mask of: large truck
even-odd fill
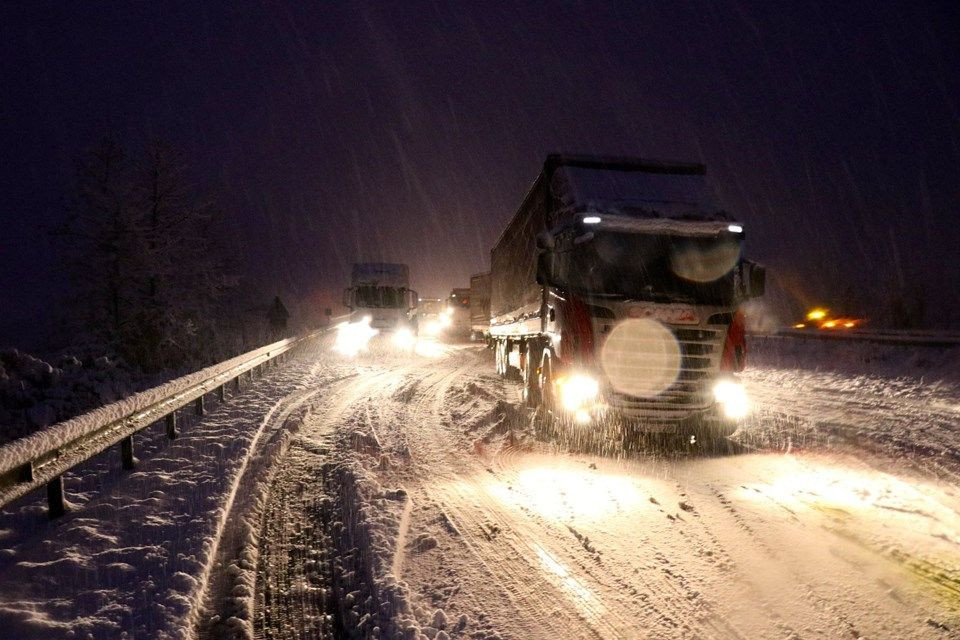
[[[444,329],[449,337],[466,338],[470,335],[471,327],[471,290],[468,288],[453,288],[447,299],[446,312],[449,322]]]
[[[474,341],[486,340],[489,335],[490,311],[490,272],[485,272],[472,275],[470,279],[470,295],[469,299],[470,319],[470,336]]]
[[[732,434],[749,403],[735,375],[744,368],[746,351],[743,302],[764,292],[764,268],[742,258],[744,225],[713,205],[707,196],[704,165],[630,158],[556,154],[547,157],[542,170],[491,252],[491,336],[499,375],[521,375],[527,404],[539,407],[541,414],[570,428],[590,429],[611,423],[629,427],[628,432],[668,431],[702,437]]]
[[[350,309],[350,322],[363,322],[369,317],[369,326],[381,332],[393,332],[402,329],[412,329],[411,312],[417,307],[418,297],[416,291],[409,288],[409,271],[407,265],[392,263],[355,263],[352,268],[351,286],[344,291],[344,305]]]
[[[445,301],[440,298],[420,298],[413,318],[417,328],[417,335],[426,336],[436,336],[440,334],[443,328],[446,317],[444,313],[445,307]]]

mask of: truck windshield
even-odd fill
[[[404,290],[393,287],[383,287],[371,285],[362,285],[355,288],[355,303],[358,307],[375,308],[400,308],[404,306]]]
[[[735,301],[734,268],[739,260],[742,241],[739,234],[724,234],[718,237],[693,237],[599,231],[585,234],[569,242],[569,250],[559,250],[555,255],[556,284],[584,295],[604,296],[649,301],[728,305]]]

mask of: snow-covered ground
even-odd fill
[[[959,636],[960,608],[960,494],[957,489],[957,392],[951,384],[922,382],[911,369],[896,379],[845,372],[837,365],[817,366],[821,348],[751,370],[746,376],[758,406],[729,451],[648,450],[619,460],[563,451],[533,438],[528,415],[519,408],[517,384],[494,378],[488,352],[452,345],[433,357],[408,362],[379,357],[359,359],[356,379],[343,384],[341,400],[307,420],[300,434],[305,447],[286,469],[299,480],[275,492],[268,503],[290,505],[293,486],[300,495],[322,495],[326,507],[302,510],[284,530],[304,530],[326,516],[334,520],[322,538],[331,564],[328,572],[301,563],[303,536],[269,546],[272,560],[258,568],[257,589],[254,630],[266,637],[292,637],[311,610],[331,616],[326,637],[481,638],[942,638]],[[313,583],[317,593],[333,592],[326,605],[301,595]],[[854,371],[874,356],[843,354]]]
[[[347,361],[323,343],[184,431],[175,443],[146,442],[136,472],[103,471],[116,460],[97,460],[67,484],[84,505],[56,523],[45,523],[38,502],[20,506],[0,518],[0,629],[18,638],[76,637],[325,638],[495,639],[623,638],[960,638],[960,389],[948,356],[931,352],[871,352],[868,346],[775,347],[755,340],[746,380],[756,409],[724,452],[660,446],[617,458],[571,452],[535,438],[516,383],[495,378],[490,353],[470,345],[433,345],[407,357],[380,351]]]
[[[67,515],[53,522],[47,521],[42,491],[2,511],[0,521],[0,638],[149,638],[184,637],[194,632],[200,597],[231,502],[237,498],[238,480],[252,456],[275,430],[293,430],[292,414],[337,374],[322,365],[323,350],[315,346],[206,415],[202,420],[185,422],[179,439],[168,443],[162,427],[153,427],[135,440],[140,463],[133,472],[120,472],[118,451],[109,450],[65,476],[65,489],[73,507]]]

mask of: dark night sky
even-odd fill
[[[750,253],[770,266],[781,289],[802,302],[831,301],[852,286],[864,305],[874,305],[901,282],[925,281],[934,323],[960,325],[960,219],[960,20],[955,3],[725,2],[595,4],[391,3],[3,3],[0,18],[0,344],[28,344],[60,301],[62,274],[42,230],[60,217],[58,202],[71,181],[71,158],[109,131],[137,146],[150,135],[171,139],[188,151],[201,184],[219,196],[246,251],[245,270],[266,290],[302,295],[344,287],[350,262],[374,258],[408,262],[420,293],[438,295],[487,266],[488,251],[550,150],[570,150],[705,161],[721,203],[747,222]]]

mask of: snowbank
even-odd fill
[[[69,419],[0,447],[0,472],[5,472],[29,462],[37,452],[64,446],[82,436],[91,433],[103,425],[119,420],[136,412],[142,411],[163,400],[184,392],[219,374],[229,372],[258,356],[289,345],[294,340],[283,340],[216,365],[212,366],[122,399],[111,404],[99,407],[85,414]]]
[[[53,364],[14,349],[0,351],[0,446],[55,423],[69,419],[100,406],[114,402],[133,393],[138,385],[143,386],[140,377],[121,360],[107,355],[63,355]]]
[[[960,384],[960,347],[947,348],[943,347],[890,345],[865,342],[802,339],[785,336],[772,336],[750,335],[748,339],[748,366],[757,368],[798,369],[892,378],[907,377],[921,379],[926,383],[942,382],[952,384]]]

